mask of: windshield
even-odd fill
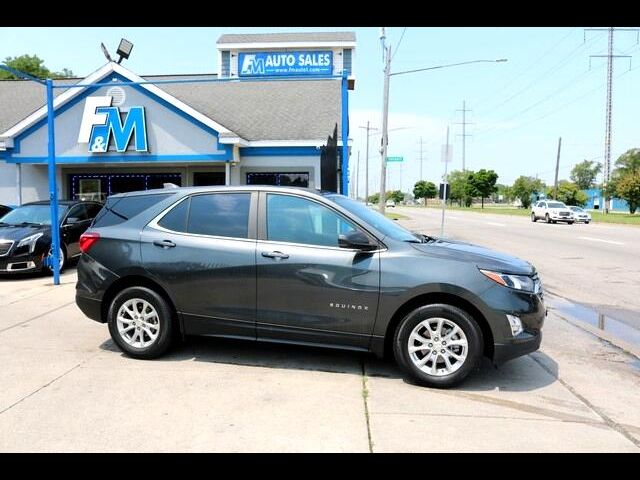
[[[574,207],[570,207],[570,209],[576,212],[580,212],[583,211],[582,208],[573,206]]]
[[[50,205],[46,204],[40,204],[36,205],[29,205],[18,207],[7,214],[0,219],[0,224],[16,225],[27,224],[39,224],[50,225]],[[63,216],[67,209],[67,205],[59,205],[58,210],[59,220]]]
[[[363,220],[385,235],[390,237],[394,240],[415,242],[421,239],[394,221],[389,219],[378,212],[366,206],[362,203],[353,200],[341,195],[327,195],[327,197],[339,205]]]
[[[551,208],[567,208],[565,204],[560,202],[548,202],[548,207]]]

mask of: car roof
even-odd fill
[[[240,185],[236,186],[209,186],[164,188],[140,191],[134,191],[112,195],[107,198],[120,198],[134,196],[167,194],[180,193],[184,194],[189,193],[214,192],[251,191],[268,191],[275,192],[304,193],[325,196],[338,194],[335,192],[304,187],[273,186],[269,185]]]
[[[97,203],[99,204],[101,202],[92,201],[70,200],[58,200],[58,204],[61,205],[73,205],[83,203]],[[30,202],[22,204],[22,206],[33,205],[50,205],[50,200],[40,200],[42,201],[38,201]]]

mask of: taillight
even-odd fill
[[[95,232],[89,232],[81,235],[79,241],[79,247],[82,252],[85,253],[100,239],[99,233]]]

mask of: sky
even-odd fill
[[[440,155],[449,125],[453,157],[448,170],[462,169],[462,110],[464,100],[467,110],[466,169],[494,169],[499,175],[499,183],[511,184],[519,175],[537,176],[548,184],[553,184],[559,137],[562,137],[559,178],[568,179],[572,166],[585,159],[602,162],[604,154],[606,83],[606,59],[590,56],[607,54],[607,32],[590,30],[580,27],[388,27],[385,34],[393,52],[391,70],[395,72],[477,60],[508,59],[502,63],[478,63],[391,77],[389,109],[389,156],[402,156],[404,162],[388,164],[387,183],[388,188],[410,191],[420,176],[420,142],[422,138],[422,178],[438,183],[445,168]],[[383,82],[382,51],[378,27],[273,27],[244,27],[33,27],[0,28],[0,59],[27,53],[44,58],[46,67],[57,71],[69,67],[76,75],[85,76],[106,63],[99,44],[103,41],[113,55],[122,36],[135,44],[131,56],[122,64],[139,75],[217,72],[216,40],[221,34],[310,31],[355,31],[357,43],[354,58],[355,90],[350,92],[350,136],[353,140],[350,170],[354,184],[357,171],[359,196],[364,196],[366,144],[365,124],[381,129]],[[640,78],[637,32],[620,31],[615,34],[614,54],[631,56],[614,59],[612,162],[626,150],[640,146],[636,121],[640,98],[633,89]],[[372,130],[369,148],[369,193],[377,192],[380,176],[380,135]]]

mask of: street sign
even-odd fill
[[[392,162],[403,162],[403,157],[387,157],[386,159],[387,163]]]
[[[441,148],[441,161],[444,162],[450,162],[452,161],[453,153],[453,147],[450,143],[449,145],[442,145]]]

